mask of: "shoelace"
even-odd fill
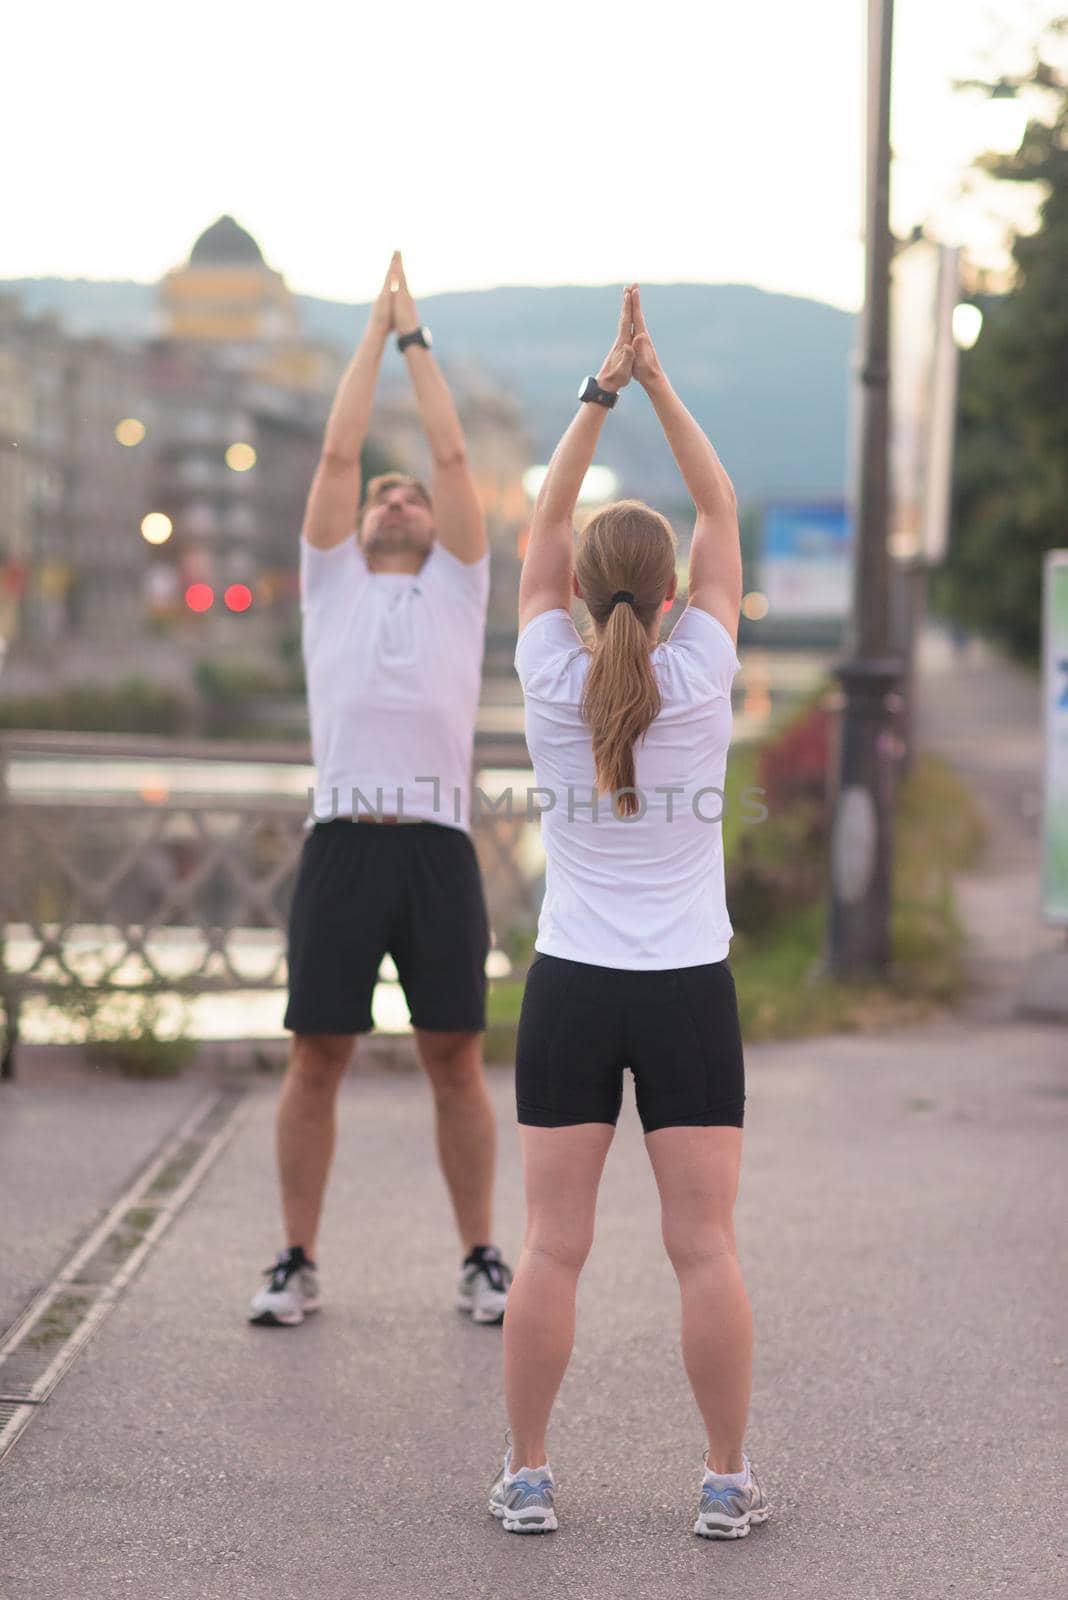
[[[285,1289],[291,1276],[300,1269],[294,1262],[276,1262],[262,1271],[271,1281],[270,1286],[273,1291],[280,1291]]]
[[[507,1286],[503,1264],[495,1258],[483,1258],[476,1261],[467,1263],[485,1274],[492,1288],[499,1292],[504,1292]]]

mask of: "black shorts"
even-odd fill
[[[297,1033],[364,1033],[373,1027],[371,1003],[381,961],[388,952],[394,960],[414,1027],[442,1031],[484,1029],[489,927],[476,852],[471,838],[459,829],[431,822],[363,823],[341,818],[315,825],[304,842],[289,920],[288,955],[290,992],[283,1026]]]
[[[667,1126],[743,1125],[745,1090],[743,1055],[733,976],[726,962],[653,971],[614,969],[538,953],[529,969],[518,1029],[516,1065],[516,1094],[518,1122],[540,1126],[563,1126],[589,1122],[616,1123],[622,1103],[623,1069],[630,1067],[634,1076],[637,1107],[645,1133]]]

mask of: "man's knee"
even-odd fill
[[[336,1089],[352,1057],[356,1038],[350,1035],[304,1034],[294,1036],[288,1068],[288,1077],[302,1088],[315,1092],[328,1093]]]
[[[481,1079],[482,1071],[481,1034],[477,1031],[443,1031],[421,1030],[417,1034],[417,1042],[420,1059],[436,1092],[448,1093],[467,1088]]]

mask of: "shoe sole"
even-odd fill
[[[472,1302],[458,1298],[455,1303],[455,1308],[459,1312],[469,1315],[474,1322],[485,1325],[497,1325],[503,1322],[505,1313],[503,1309],[498,1312],[488,1313],[479,1311],[475,1309]]]
[[[693,1530],[698,1536],[709,1539],[733,1539],[747,1536],[751,1525],[757,1525],[766,1521],[770,1513],[770,1507],[752,1512],[736,1523],[708,1521],[699,1516]]]
[[[498,1312],[481,1312],[476,1310],[472,1312],[472,1321],[485,1325],[498,1325],[503,1323],[505,1313],[503,1309]]]
[[[300,1325],[308,1314],[312,1314],[320,1309],[320,1301],[304,1306],[302,1311],[288,1315],[276,1313],[269,1309],[249,1316],[250,1325],[267,1326],[293,1326]]]
[[[522,1519],[509,1516],[505,1510],[490,1503],[489,1512],[500,1522],[505,1531],[516,1533],[543,1533],[558,1530],[558,1522],[554,1512],[531,1514],[528,1518]]]

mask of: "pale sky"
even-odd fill
[[[356,302],[376,293],[393,247],[402,247],[415,294],[495,285],[645,281],[748,282],[853,308],[861,301],[862,135],[865,0],[646,0],[553,0],[359,5],[187,0],[180,6],[40,1],[7,17],[0,131],[5,160],[0,278],[47,275],[154,280],[186,258],[195,236],[222,211],[234,213],[295,290]],[[901,231],[925,220],[945,239],[988,253],[997,234],[977,203],[954,200],[968,158],[984,146],[980,115],[951,90],[954,77],[1025,66],[1042,21],[1064,7],[1042,0],[896,0],[894,225]]]

